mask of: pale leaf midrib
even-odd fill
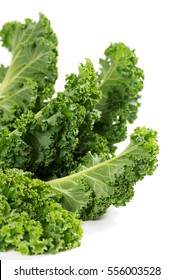
[[[102,88],[105,84],[106,83],[110,80],[110,78],[115,71],[116,67],[117,68],[118,63],[119,62],[115,61],[110,69],[107,73],[105,77],[98,87],[98,89]]]
[[[31,67],[31,65],[36,63],[36,61],[40,60],[45,54],[45,52],[41,53],[39,53],[39,55],[33,60],[29,62],[14,76],[12,77],[14,78],[10,79],[9,83],[6,83],[6,79],[7,81],[9,74],[8,76],[8,72],[10,73],[10,67],[9,69],[5,78],[1,85],[0,91],[0,95],[1,95],[3,91],[7,86],[8,88],[11,83],[12,85],[14,81],[20,77],[20,76],[26,69]],[[6,85],[4,86],[3,87],[3,82]],[[11,95],[11,99],[13,96],[14,95]]]
[[[2,106],[6,109],[3,105],[3,104],[7,102],[11,99],[12,104],[14,102],[12,101],[14,98],[15,97],[21,93],[22,92],[27,90],[28,87],[29,90],[30,86],[26,86],[26,87],[22,88],[14,93],[15,94],[11,95],[6,98],[2,99],[0,102],[0,106]]]
[[[75,199],[74,196],[71,195],[71,192],[64,191],[66,190],[61,188],[61,187],[59,187],[59,191],[66,196],[66,198],[70,205],[72,204],[72,200],[73,201],[77,204],[78,203],[79,205],[79,200]],[[53,186],[52,186],[52,189],[55,189],[57,192],[58,188]]]
[[[11,49],[13,49],[12,52],[12,60],[10,64],[10,66],[6,74],[5,78],[7,77],[8,80],[8,74],[10,71],[10,74],[13,74],[13,69],[11,72],[10,70],[14,68],[13,65],[14,65],[16,60],[19,59],[20,49],[18,51],[18,46],[21,44],[22,38],[20,38],[20,44],[18,41],[18,44],[12,44],[16,46]],[[35,26],[30,33],[30,36],[26,38],[27,39],[23,42],[22,43],[23,46],[27,41],[29,41],[30,38],[33,34],[35,32],[36,26]],[[29,30],[25,30],[27,31],[23,31],[23,36],[21,37],[24,37],[26,32]],[[14,54],[17,50],[17,52],[14,56]],[[16,67],[15,70],[16,72]],[[2,86],[2,83],[1,84]]]
[[[124,163],[120,164],[121,163],[115,164],[117,163],[112,163],[121,157],[132,152],[137,149],[138,145],[139,144],[135,144],[133,147],[126,152],[126,149],[123,153],[116,157],[115,155],[115,157],[101,163],[78,172],[68,176],[57,179],[53,179],[53,180],[47,182],[51,185],[55,185],[54,186],[64,183],[66,183],[66,181],[75,180],[76,180],[81,177],[83,178],[84,177],[89,173],[93,171],[97,173],[97,169],[103,167],[103,166],[105,167],[107,166],[110,170],[109,166],[111,162],[112,166],[113,169],[115,165],[115,169],[118,165],[118,167],[124,165]]]

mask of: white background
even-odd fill
[[[91,221],[83,223],[84,233],[80,247],[67,252],[60,253],[56,255],[23,256],[13,251],[5,253],[0,253],[0,258],[3,262],[3,280],[18,278],[13,276],[13,269],[21,265],[25,268],[38,265],[42,268],[50,268],[56,266],[63,269],[70,265],[78,269],[82,267],[103,269],[107,271],[107,266],[162,266],[162,276],[151,278],[169,280],[174,279],[172,268],[174,256],[174,197],[173,162],[174,154],[173,150],[174,110],[173,105],[174,57],[173,26],[174,26],[172,1],[167,0],[163,1],[110,0],[104,1],[100,0],[56,0],[42,1],[38,0],[22,1],[17,0],[13,1],[1,1],[0,16],[0,27],[7,21],[17,20],[22,21],[26,17],[37,20],[39,11],[43,13],[51,20],[54,29],[59,39],[59,79],[57,83],[57,90],[62,90],[63,88],[65,74],[76,72],[79,64],[86,57],[90,58],[98,70],[98,60],[111,42],[123,42],[131,48],[136,49],[136,53],[139,58],[139,66],[145,70],[145,84],[142,93],[142,102],[137,121],[128,128],[130,134],[136,126],[147,126],[158,131],[160,149],[159,162],[159,167],[152,177],[148,177],[135,186],[135,197],[126,207],[116,209],[111,207],[103,218],[97,221]],[[102,274],[97,279],[139,279],[136,277],[113,277]],[[1,48],[0,53],[0,63],[6,63],[9,59]],[[84,276],[84,279],[93,279],[93,276]],[[59,279],[69,279],[68,276],[63,277]],[[141,276],[140,279],[148,279]]]

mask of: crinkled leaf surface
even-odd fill
[[[143,70],[137,66],[138,59],[135,54],[135,51],[131,49],[122,43],[113,43],[104,51],[105,57],[99,61],[101,66],[100,71],[98,75],[99,83],[98,87],[102,92],[102,98],[98,104],[97,104],[96,108],[102,112],[101,118],[95,125],[95,129],[99,134],[104,135],[107,139],[109,143],[111,151],[114,150],[113,144],[117,143],[124,140],[127,135],[127,122],[131,123],[135,120],[137,116],[137,112],[140,105],[140,96],[139,92],[143,89],[143,81],[144,77]]]
[[[42,254],[46,252],[55,253],[73,248],[80,245],[80,239],[82,235],[81,221],[79,220],[77,215],[62,208],[62,207],[59,203],[61,196],[58,192],[55,194],[48,184],[37,179],[33,179],[33,174],[17,169],[0,169],[0,251],[7,251],[8,249],[13,248],[23,254]]]

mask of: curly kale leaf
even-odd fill
[[[106,160],[105,157],[102,158],[95,155],[88,154],[84,160],[84,164],[78,167],[77,172],[65,177],[59,179],[55,179],[48,182],[55,191],[61,192],[62,196],[61,203],[64,208],[80,214],[83,219],[95,219],[104,214],[109,206],[113,204],[117,207],[120,206],[124,206],[126,202],[130,201],[134,194],[134,186],[138,181],[143,179],[147,175],[152,175],[157,166],[157,155],[159,151],[157,140],[157,133],[150,129],[144,128],[136,128],[130,139],[130,143],[123,153]]]
[[[57,61],[57,38],[51,27],[48,19],[42,14],[40,14],[39,22],[35,22],[29,19],[26,19],[24,24],[16,21],[4,24],[4,25],[0,32],[0,36],[3,46],[7,48],[12,54],[11,65],[7,68],[7,72],[1,65],[0,71],[1,75],[0,96],[0,106],[1,124],[9,125],[27,109],[32,109],[35,113],[43,107],[45,99],[52,96],[54,92],[54,85],[57,78],[57,69],[56,65]],[[6,72],[4,77],[4,71]]]
[[[99,84],[98,87],[102,92],[102,98],[97,105],[96,108],[101,111],[102,114],[100,119],[95,125],[95,131],[102,135],[104,135],[108,141],[111,152],[115,149],[113,145],[114,144],[124,140],[127,135],[127,122],[131,123],[135,120],[137,116],[137,112],[140,105],[140,96],[139,92],[143,89],[143,81],[144,77],[143,70],[136,66],[138,60],[135,54],[135,51],[131,49],[122,43],[114,43],[109,46],[105,51],[105,58],[100,60],[101,69],[98,75]]]
[[[101,99],[101,93],[97,88],[97,76],[91,61],[87,59],[86,64],[80,64],[78,75],[73,74],[68,77],[65,91],[58,93],[56,97],[48,102],[43,109],[35,114],[29,110],[16,121],[14,125],[16,128],[12,133],[5,128],[0,129],[0,160],[4,162],[5,166],[9,168],[14,167],[32,171],[40,178],[44,179],[50,177],[60,177],[65,176],[75,169],[79,163],[79,160],[89,151],[93,152],[108,153],[107,142],[102,136],[96,134],[93,130],[94,122],[99,119],[99,111],[95,109],[96,103]]]
[[[23,254],[42,254],[46,252],[55,253],[73,248],[79,246],[82,233],[81,222],[76,215],[63,209],[59,203],[61,196],[59,193],[55,194],[47,184],[39,180],[32,178],[32,174],[28,172],[24,173],[22,170],[14,169],[8,169],[4,170],[0,170],[0,251],[6,251],[10,248],[13,248]]]
[[[66,77],[66,81],[65,90],[67,92],[68,98],[72,99],[74,103],[77,103],[82,106],[85,110],[85,115],[83,121],[79,127],[78,140],[78,144],[74,153],[74,160],[79,161],[81,157],[83,157],[89,150],[93,153],[108,153],[109,151],[107,145],[108,144],[106,139],[94,131],[94,126],[96,122],[101,118],[101,113],[96,107],[98,103],[102,97],[102,92],[98,88],[98,81],[97,74],[93,66],[92,62],[88,59],[86,59],[86,65],[80,64],[79,69],[79,75],[72,74]]]
[[[73,169],[75,165],[73,153],[78,143],[78,138],[79,126],[83,121],[85,114],[85,108],[77,104],[72,102],[65,94],[59,93],[57,97],[49,102],[48,106],[43,109],[41,114],[37,118],[37,129],[34,134],[27,135],[26,141],[32,147],[33,153],[32,158],[34,159],[32,165],[31,163],[30,169],[34,172],[41,178],[43,178],[56,175],[60,177],[69,172]]]

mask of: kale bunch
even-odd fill
[[[137,116],[141,98],[140,93],[143,89],[144,73],[142,69],[137,66],[138,60],[134,51],[122,43],[111,43],[104,53],[104,58],[99,59],[100,68],[97,72],[89,58],[79,65],[78,73],[67,75],[63,92],[55,92],[55,85],[58,76],[57,63],[57,52],[58,39],[51,27],[50,21],[41,13],[37,23],[27,18],[23,24],[16,21],[4,24],[0,32],[0,39],[2,43],[13,55],[9,66],[0,65],[0,250],[5,251],[12,247],[24,254],[41,254],[46,252],[55,253],[79,246],[82,235],[81,220],[93,220],[102,216],[112,204],[117,207],[126,205],[134,196],[134,185],[148,175],[152,175],[157,167],[157,156],[159,152],[157,131],[144,127],[137,127],[130,137],[130,143],[121,154],[117,155],[117,145],[127,138],[128,123],[133,123]]]

